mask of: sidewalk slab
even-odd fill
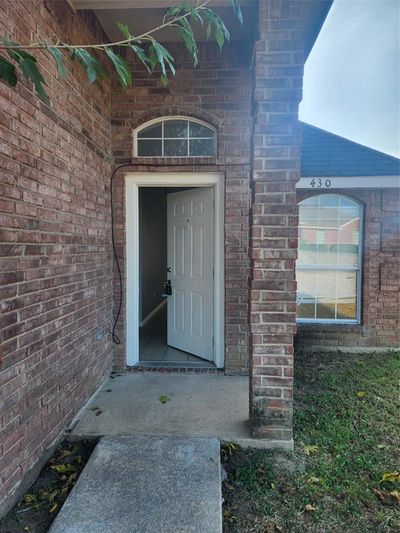
[[[249,392],[249,378],[240,376],[194,375],[178,375],[154,373],[128,373],[110,379],[104,384],[93,399],[80,414],[79,419],[69,435],[74,438],[100,437],[105,435],[114,436],[159,436],[215,437],[223,441],[238,441],[238,439],[250,439],[249,412],[248,402]],[[159,401],[159,396],[166,396],[169,400],[164,404]],[[92,410],[93,405],[101,409],[101,415]]]
[[[67,499],[51,528],[49,533],[222,533],[220,443],[214,438],[158,437],[107,437],[100,440],[71,493]]]

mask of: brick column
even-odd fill
[[[252,191],[251,246],[252,267],[250,290],[250,323],[251,339],[250,376],[250,418],[253,437],[275,440],[282,446],[290,448],[292,443],[293,349],[293,343],[296,326],[296,297],[295,264],[297,249],[297,210],[295,186],[300,174],[300,134],[298,120],[298,106],[301,99],[304,56],[300,41],[299,3],[291,0],[259,0],[259,39],[255,46],[254,85],[254,115]]]

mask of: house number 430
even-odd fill
[[[315,179],[315,178],[311,180],[310,185],[313,188],[330,188],[332,184],[331,180],[329,178],[322,180],[324,179],[319,178]]]

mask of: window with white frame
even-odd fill
[[[297,288],[297,322],[344,322],[355,323],[359,322],[360,310],[361,266],[361,237],[362,205],[349,197],[336,194],[323,194],[305,199],[299,203],[299,241],[298,258],[296,266]]]
[[[170,117],[158,119],[147,123],[139,128],[134,135],[135,151],[135,155],[139,157],[210,157],[215,156],[216,148],[216,137],[215,130],[204,122],[194,119],[183,117]]]

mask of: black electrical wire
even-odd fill
[[[115,242],[114,230],[113,193],[113,181],[117,172],[123,168],[139,166],[144,167],[149,171],[148,169],[152,167],[166,167],[165,163],[147,163],[147,164],[135,162],[131,162],[117,166],[112,173],[110,181],[111,218],[111,230],[113,253],[118,272],[119,286],[119,302],[117,314],[114,321],[111,334],[113,342],[118,345],[121,345],[121,340],[115,332],[122,308],[123,294],[123,290],[122,275]],[[228,166],[242,166],[242,164],[231,164]]]
[[[122,274],[116,248],[114,232],[114,220],[113,187],[113,181],[118,171],[124,168],[129,167],[140,166],[148,168],[151,167],[165,167],[165,164],[161,163],[162,164],[153,163],[145,165],[142,163],[131,162],[117,166],[112,173],[110,181],[110,189],[111,211],[111,232],[113,253],[118,272],[119,286],[119,302],[117,314],[114,321],[111,333],[112,340],[115,344],[120,345],[121,341],[119,337],[115,332],[122,308],[123,294]]]
[[[115,261],[117,266],[119,281],[119,305],[117,314],[114,320],[113,326],[111,334],[112,340],[115,344],[120,345],[121,341],[117,334],[115,332],[119,318],[121,313],[122,305],[123,294],[122,279],[122,275],[115,243],[114,229],[113,188],[113,181],[117,171],[121,169],[132,165],[130,164],[123,164],[116,167],[113,172],[111,176],[110,183],[110,190],[111,212],[111,230],[113,253]]]

